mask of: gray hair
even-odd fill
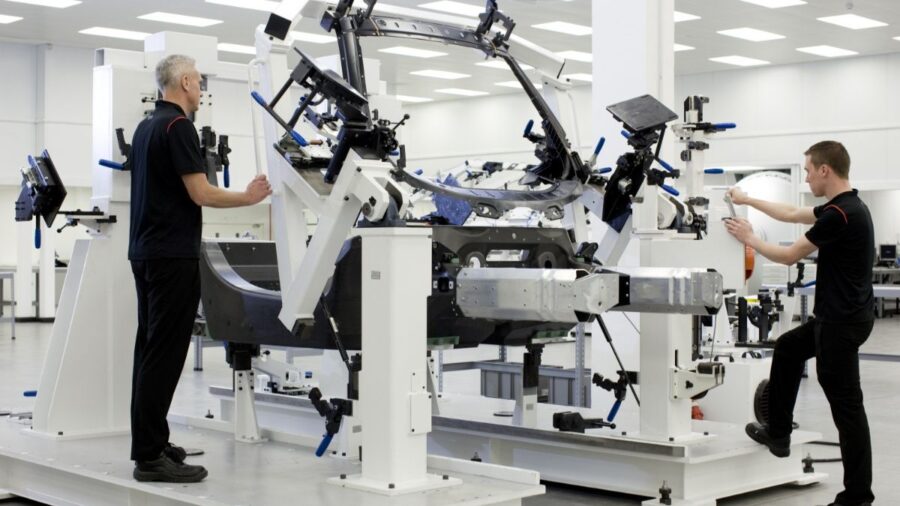
[[[195,60],[187,56],[178,54],[174,54],[166,57],[157,64],[155,71],[156,82],[160,91],[163,92],[168,88],[177,85],[183,75],[195,67]]]

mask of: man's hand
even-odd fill
[[[730,197],[732,201],[735,205],[745,205],[749,203],[750,197],[744,192],[740,189],[736,187],[732,187],[725,193]]]
[[[755,237],[752,226],[746,219],[740,218],[730,218],[723,221],[727,230],[727,231],[743,244],[752,246],[751,242],[755,239]]]
[[[248,205],[251,205],[259,203],[272,193],[271,187],[265,175],[261,174],[255,177],[247,186],[245,192],[248,201]]]

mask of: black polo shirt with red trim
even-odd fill
[[[198,135],[192,121],[188,119],[179,105],[159,99],[154,111],[141,122],[134,132],[131,155],[131,215],[130,236],[128,256],[129,260],[146,260],[180,258],[199,258],[202,223],[202,209],[192,201],[182,179],[184,175],[205,172]]]
[[[833,323],[848,323],[868,321],[874,319],[874,299],[872,283],[875,251],[873,223],[868,209],[854,189],[840,194],[824,204],[813,209],[817,221],[805,236],[819,249],[818,256],[814,314],[818,320]]]

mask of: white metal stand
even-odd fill
[[[403,228],[372,228],[360,230],[362,238],[362,321],[366,322],[362,335],[363,367],[360,373],[360,400],[358,404],[363,422],[362,445],[363,449],[362,472],[357,475],[329,479],[329,483],[389,495],[413,492],[461,484],[459,479],[427,474],[427,436],[431,429],[431,397],[426,388],[428,371],[426,367],[427,297],[431,290],[430,281],[431,233],[429,229]]]
[[[234,391],[235,405],[234,436],[237,441],[248,443],[257,443],[265,441],[260,434],[254,402],[254,372],[250,370],[234,370]]]

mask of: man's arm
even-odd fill
[[[253,205],[261,201],[267,196],[271,194],[271,188],[265,176],[260,174],[249,183],[245,191],[241,192],[236,192],[224,190],[209,184],[206,174],[202,173],[183,174],[182,179],[192,201],[199,206],[218,208],[229,208]]]
[[[788,204],[767,201],[750,197],[745,193],[736,187],[732,187],[727,193],[731,198],[734,204],[751,206],[778,221],[792,223],[813,224],[816,220],[812,207],[798,207]]]
[[[818,248],[805,236],[802,236],[790,246],[783,246],[767,243],[753,233],[752,227],[748,221],[743,219],[729,219],[724,221],[727,229],[737,240],[752,248],[771,261],[786,265],[793,265],[810,254]]]

